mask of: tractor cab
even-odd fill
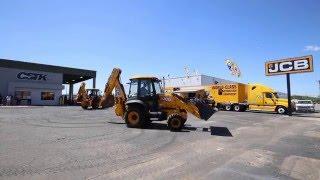
[[[98,89],[88,89],[86,90],[88,95],[88,96],[92,98],[99,97],[101,96],[101,91]]]
[[[129,85],[130,85],[129,89],[128,98],[128,102],[126,103],[137,103],[142,104],[142,105],[147,107],[151,112],[154,112],[158,111],[158,104],[159,94],[163,93],[163,91],[161,87],[161,82],[158,78],[154,77],[144,76],[136,76],[130,79],[130,81]]]

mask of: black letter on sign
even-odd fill
[[[27,77],[25,72],[21,72],[17,74],[17,78],[20,79],[28,79],[28,77]]]
[[[47,79],[47,75],[39,74],[38,79],[38,80],[42,80],[46,81]]]

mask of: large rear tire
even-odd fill
[[[144,126],[145,122],[145,117],[143,111],[142,112],[141,108],[135,107],[129,107],[127,111],[125,113],[125,121],[127,125],[127,127],[132,128],[142,128]]]
[[[169,116],[168,119],[168,126],[171,131],[179,131],[183,128],[184,124],[186,121],[186,120],[182,118],[179,114],[173,114]]]

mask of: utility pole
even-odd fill
[[[287,84],[287,89],[288,103],[288,115],[291,116],[292,116],[292,112],[291,99],[291,92],[290,77],[290,73],[288,73],[286,74]]]
[[[319,92],[318,98],[319,96],[320,98],[320,80],[318,80]]]

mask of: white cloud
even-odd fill
[[[316,51],[314,52],[319,51],[320,51],[320,46],[314,45],[309,45],[304,47],[306,48],[303,50],[308,51]]]

